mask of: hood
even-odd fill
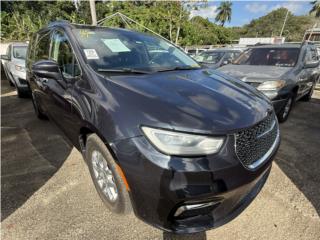
[[[263,66],[243,65],[225,65],[218,69],[220,71],[226,74],[239,79],[246,82],[247,81],[251,82],[252,81],[258,82],[262,82],[266,80],[277,80],[281,79],[282,76],[292,69],[291,67],[287,67],[267,66]]]
[[[12,63],[16,65],[18,65],[22,67],[25,67],[26,63],[27,62],[23,59],[12,58]]]
[[[252,126],[266,117],[268,112],[272,111],[272,106],[265,96],[252,87],[240,81],[233,79],[228,79],[225,75],[213,70],[200,69],[196,70],[164,72],[140,75],[127,75],[107,77],[102,81],[107,92],[102,95],[112,96],[112,106],[109,112],[111,111],[114,119],[119,124],[125,124],[125,128],[136,128],[142,125],[146,125],[184,131],[213,134],[224,134],[236,131],[242,128],[246,128]]]

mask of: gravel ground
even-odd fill
[[[110,212],[104,207],[97,194],[91,181],[88,170],[79,152],[71,146],[57,127],[49,121],[40,121],[34,115],[30,99],[18,99],[13,88],[8,85],[7,81],[2,81],[1,100],[2,119],[1,130],[1,214],[1,240],[32,239],[163,239],[167,238],[161,231],[150,226],[137,219],[133,214],[124,217],[115,215]],[[287,122],[281,125],[282,142],[269,178],[264,188],[255,200],[241,215],[231,222],[221,227],[207,232],[196,237],[201,239],[320,239],[320,174],[320,92],[316,92],[311,102],[298,102]],[[187,239],[196,239],[195,235]]]

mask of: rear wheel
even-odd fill
[[[282,123],[283,122],[285,122],[288,118],[294,103],[294,96],[292,93],[292,96],[291,94],[287,100],[286,104],[284,106],[277,115],[278,119],[278,121]]]
[[[91,134],[87,139],[86,144],[86,159],[94,185],[100,197],[104,203],[112,212],[120,214],[125,214],[130,213],[132,208],[130,198],[127,189],[127,184],[122,172],[120,173],[121,169],[117,164],[103,141],[95,134]]]
[[[303,97],[300,99],[303,101],[310,101],[312,97],[314,91],[315,85],[314,83],[311,88],[307,94]]]
[[[34,94],[35,93],[31,93],[32,99],[32,101],[34,109],[36,115],[39,119],[43,120],[47,119],[47,117],[43,112],[40,105],[39,104]]]

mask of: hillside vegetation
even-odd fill
[[[190,13],[191,7],[187,3],[179,2],[134,1],[126,2],[107,1],[96,3],[97,18],[101,19],[109,15],[118,11],[126,15],[181,46],[190,45],[225,44],[237,39],[241,36],[254,37],[258,35],[260,37],[267,37],[279,35],[284,18],[286,13],[286,9],[278,9],[261,18],[254,20],[250,23],[240,28],[227,28],[213,23],[208,20],[198,16],[190,19]],[[71,1],[25,1],[23,2],[12,1],[8,2],[2,2],[1,11],[1,39],[5,41],[16,40],[28,40],[31,34],[52,21],[60,19],[64,19],[73,23],[90,24],[91,20],[89,5],[87,1],[82,1],[81,4],[76,5]],[[315,17],[305,16],[295,16],[290,13],[288,19],[286,27],[283,34],[289,41],[301,41],[305,30],[311,27],[315,21]],[[103,23],[106,26],[125,27],[125,24],[119,19],[113,19]],[[131,27],[141,31],[145,30],[132,24]]]

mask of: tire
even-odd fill
[[[35,115],[36,115],[38,119],[45,120],[47,120],[48,119],[46,115],[45,115],[41,109],[41,107],[35,97],[33,93],[31,93],[31,96],[34,109],[35,113]]]
[[[14,87],[15,85],[11,82],[13,81],[11,81],[8,79],[10,86]]]
[[[306,101],[306,102],[311,100],[312,99],[313,91],[314,93],[315,84],[313,84],[311,88],[307,94],[301,98],[302,101]]]
[[[281,123],[285,122],[288,118],[292,109],[292,106],[293,108],[295,98],[293,94],[291,94],[288,98],[285,105],[283,107],[277,115],[278,119],[279,122]]]
[[[25,98],[29,97],[29,95],[28,91],[22,90],[21,89],[17,87],[17,96],[20,98]]]
[[[101,199],[108,209],[114,213],[121,214],[127,214],[132,211],[131,200],[124,181],[118,172],[118,166],[105,144],[96,134],[92,134],[87,138],[86,145],[86,159],[93,182],[96,189]],[[102,172],[103,177],[98,180],[99,176],[100,176],[99,171]],[[101,190],[104,189],[105,191]]]

